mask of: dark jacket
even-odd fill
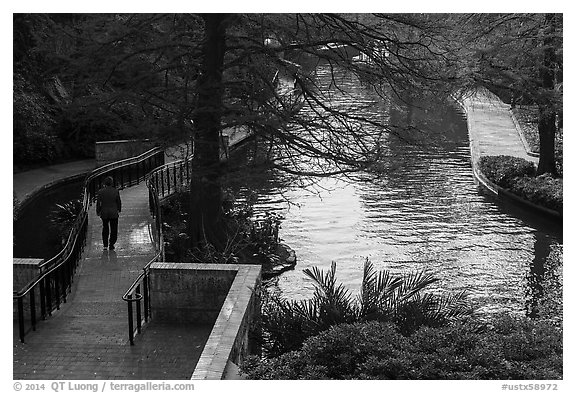
[[[117,219],[121,210],[121,201],[119,191],[115,188],[111,186],[107,186],[99,190],[97,197],[96,211],[97,215],[104,219]]]

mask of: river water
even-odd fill
[[[296,299],[310,297],[314,287],[301,270],[315,266],[327,270],[334,260],[337,264],[337,277],[355,294],[361,285],[363,265],[367,258],[379,269],[387,269],[396,275],[425,269],[441,279],[434,288],[437,292],[466,290],[479,312],[536,313],[561,318],[562,280],[562,226],[514,206],[505,206],[483,193],[472,176],[468,135],[464,116],[455,105],[445,102],[418,107],[388,105],[351,76],[342,74],[340,82],[358,98],[374,102],[374,116],[387,116],[390,124],[412,124],[423,130],[423,136],[431,142],[421,145],[406,142],[392,135],[387,140],[388,157],[382,160],[379,179],[368,181],[344,181],[334,178],[322,178],[312,192],[303,189],[259,185],[257,211],[276,211],[284,217],[279,236],[296,251],[298,262],[295,270],[284,273],[277,279],[277,288],[286,297]],[[330,81],[328,70],[319,67],[318,78],[328,90]],[[333,100],[346,100],[352,97],[334,90]],[[561,257],[550,258],[551,253]]]

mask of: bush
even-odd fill
[[[254,218],[253,210],[249,205],[236,204],[231,195],[227,194],[223,202],[224,216],[224,226],[227,237],[226,248],[218,250],[210,244],[201,249],[192,249],[190,238],[187,233],[188,207],[190,195],[188,191],[179,191],[162,206],[163,228],[166,252],[170,259],[176,262],[233,263],[248,263],[270,265],[278,258],[275,254],[280,240],[278,234],[282,217],[274,213],[266,213],[264,217]]]
[[[548,174],[544,174],[537,177],[524,177],[516,179],[510,187],[510,191],[532,202],[559,212],[562,212],[563,208],[563,179],[556,179]]]
[[[544,174],[537,177],[535,176],[536,170],[534,164],[526,160],[520,158],[507,156],[488,156],[481,158],[480,163],[481,170],[487,178],[499,186],[535,204],[557,211],[561,213],[563,209],[563,180],[560,178],[557,179],[548,174]]]
[[[390,324],[375,322],[338,325],[306,341],[301,350],[288,353],[276,358],[264,360],[254,357],[250,358],[241,365],[241,371],[251,379],[562,379],[562,330],[544,321],[536,322],[526,318],[514,319],[508,316],[503,316],[496,319],[492,325],[479,330],[478,325],[464,323],[440,328],[423,327],[407,338],[401,334]]]
[[[385,270],[377,272],[370,261],[366,259],[360,293],[353,298],[347,288],[336,281],[336,265],[333,261],[330,271],[325,272],[315,267],[311,269],[304,269],[304,273],[311,279],[315,287],[312,298],[300,300],[285,299],[276,293],[265,293],[262,299],[263,354],[273,357],[301,348],[306,339],[327,330],[332,326],[347,323],[370,321],[388,322],[394,325],[400,334],[407,336],[411,334],[422,326],[437,327],[470,318],[474,310],[469,304],[466,292],[437,295],[429,291],[430,286],[439,280],[431,274],[422,271],[396,276]]]
[[[527,176],[534,176],[536,172],[536,168],[533,163],[521,158],[509,156],[485,156],[480,158],[480,167],[483,174],[489,179],[502,188],[509,189],[517,178]]]

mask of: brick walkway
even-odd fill
[[[128,339],[127,307],[121,297],[141,271],[142,267],[154,256],[154,249],[150,241],[149,228],[148,192],[145,184],[121,190],[123,208],[119,223],[119,238],[114,251],[102,251],[100,221],[93,207],[89,213],[89,226],[86,249],[75,279],[74,286],[66,304],[45,321],[40,322],[36,332],[27,333],[25,344],[20,343],[15,333],[13,343],[13,379],[189,379],[212,327],[168,326],[152,322],[144,330],[143,334],[136,337],[136,346],[130,346]]]

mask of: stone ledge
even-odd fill
[[[32,281],[38,277],[40,273],[40,264],[44,262],[44,259],[32,258],[13,258],[13,291],[20,291],[25,287]]]
[[[238,363],[253,349],[249,337],[254,327],[253,323],[259,316],[259,301],[257,289],[261,280],[261,265],[255,265],[175,263],[165,262],[155,262],[150,266],[151,294],[154,303],[153,312],[154,318],[168,318],[213,323],[213,328],[191,377],[193,380],[225,379],[228,362]],[[220,301],[225,283],[227,283],[225,298]],[[196,292],[197,297],[191,297],[191,292]],[[217,311],[217,317],[213,318]]]

